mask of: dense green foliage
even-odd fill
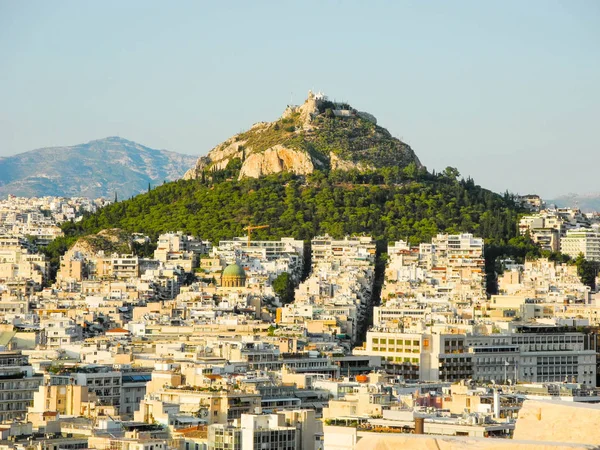
[[[336,117],[325,114],[316,117],[314,123],[318,131],[312,134],[307,135],[305,149],[327,156],[331,152],[346,160],[357,162],[365,162],[380,167],[404,166],[414,161],[414,155],[410,147],[394,137],[385,129],[369,121],[356,116],[348,117]]]
[[[295,289],[295,285],[294,281],[287,272],[282,272],[273,282],[273,289],[283,304],[291,303],[294,301]]]
[[[585,259],[583,254],[580,254],[575,260],[574,262],[577,267],[578,274],[580,277],[583,284],[590,286],[592,290],[596,290],[596,278],[600,272],[600,262],[587,260]]]
[[[383,169],[367,173],[352,172],[334,172],[327,175],[318,171],[305,178],[287,174],[274,175],[260,179],[231,180],[215,184],[203,183],[201,179],[168,183],[132,199],[108,206],[98,213],[85,217],[80,223],[67,225],[63,228],[68,236],[93,233],[103,229],[118,227],[131,232],[144,232],[154,238],[162,232],[179,230],[197,235],[216,243],[221,239],[244,235],[243,227],[249,224],[270,224],[270,229],[255,231],[254,238],[261,239],[288,236],[307,240],[317,235],[328,233],[334,237],[366,232],[378,240],[408,239],[413,244],[429,240],[439,232],[471,232],[487,239],[488,243],[505,244],[516,235],[516,221],[518,212],[511,197],[507,195],[503,197],[475,185],[472,180],[457,180],[456,173],[430,174],[413,166],[403,170]]]

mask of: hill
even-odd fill
[[[288,106],[282,116],[274,122],[259,122],[249,130],[234,136],[212,149],[207,156],[200,158],[195,167],[186,173],[185,179],[199,178],[204,173],[231,168],[239,169],[238,178],[256,178],[274,173],[287,172],[304,175],[312,173],[316,170],[365,170],[391,166],[405,167],[412,163],[418,168],[422,166],[414,151],[406,144],[395,138],[385,129],[377,125],[377,121],[373,115],[358,111],[347,104],[332,102],[325,95],[310,93],[302,106]]]
[[[496,256],[504,254],[519,258],[536,250],[532,243],[517,235],[517,219],[521,211],[510,194],[502,196],[476,185],[472,179],[460,179],[459,171],[450,167],[438,174],[427,171],[409,146],[394,138],[384,129],[378,126],[374,117],[343,104],[332,103],[324,97],[311,95],[301,107],[289,107],[279,120],[269,123],[260,123],[216,147],[180,180],[159,186],[132,199],[118,202],[84,218],[80,223],[64,223],[65,238],[55,240],[47,250],[55,265],[59,255],[80,236],[115,228],[130,232],[146,233],[155,239],[160,233],[179,230],[216,243],[220,240],[243,235],[245,226],[268,224],[270,228],[256,231],[253,236],[257,239],[275,239],[285,236],[306,240],[326,233],[334,237],[357,234],[369,234],[377,240],[380,252],[385,252],[385,243],[402,239],[414,244],[428,241],[438,233],[470,232],[486,239],[486,268],[490,291],[494,290]]]
[[[149,183],[155,185],[180,178],[195,161],[195,157],[162,150],[156,150],[116,136],[72,146],[44,148],[0,159],[0,196],[13,195],[30,197],[51,195],[56,196],[77,196],[113,198],[116,192],[121,199],[147,191]]]

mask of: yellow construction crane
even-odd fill
[[[268,228],[271,226],[269,225],[262,225],[254,226],[250,225],[246,227],[243,229],[248,231],[247,246],[250,247],[251,237],[251,232],[254,230]]]

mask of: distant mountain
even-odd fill
[[[309,93],[308,98],[301,106],[288,106],[281,117],[273,122],[259,122],[246,131],[230,138],[199,159],[195,166],[186,173],[185,179],[193,179],[201,177],[203,173],[231,168],[239,169],[238,178],[257,178],[275,173],[285,172],[306,175],[316,170],[371,170],[383,167],[394,167],[403,168],[413,163],[416,169],[423,167],[410,146],[391,135],[388,130],[378,125],[375,117],[369,113],[358,111],[348,104],[329,101],[325,95]]]
[[[146,191],[149,183],[155,185],[180,178],[196,162],[196,157],[163,150],[156,150],[119,137],[110,137],[72,146],[43,148],[0,159],[0,196],[14,195],[27,197],[51,195],[56,196],[76,196],[113,198],[116,192],[120,200]]]
[[[554,199],[545,200],[546,204],[554,204],[560,207],[577,207],[585,212],[600,211],[600,191],[599,193],[577,194],[573,193],[562,195]]]

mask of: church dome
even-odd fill
[[[222,274],[224,276],[235,276],[246,277],[246,274],[243,268],[237,264],[231,264],[225,268]]]
[[[244,287],[246,279],[246,274],[243,268],[237,264],[232,264],[227,266],[223,272],[221,277],[222,281],[222,286],[227,287]]]

